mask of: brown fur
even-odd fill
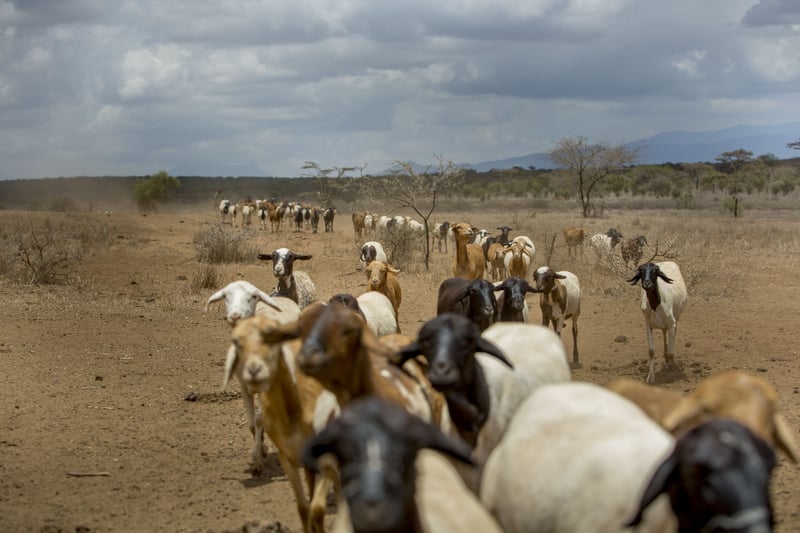
[[[365,222],[366,212],[354,212],[352,215],[352,220],[354,229],[355,239],[362,239],[365,231]]]
[[[286,363],[281,345],[265,342],[265,335],[272,331],[276,331],[282,326],[277,322],[263,316],[256,315],[239,321],[231,334],[238,353],[247,369],[256,362],[270,369],[266,374],[271,385],[260,392],[262,426],[277,449],[279,460],[293,490],[300,518],[306,532],[323,532],[327,493],[335,482],[337,473],[329,464],[321,464],[322,474],[317,483],[308,471],[310,499],[306,494],[300,476],[302,447],[306,440],[314,434],[313,425],[314,413],[318,397],[324,391],[319,382],[297,371],[293,377]],[[299,350],[299,341],[290,341],[286,348],[293,354]]]
[[[468,223],[461,222],[451,226],[456,243],[456,255],[453,265],[453,273],[455,277],[461,277],[473,280],[483,278],[485,267],[485,261],[482,248],[479,245],[467,243],[474,236],[474,232],[472,228]]]
[[[583,244],[588,232],[585,228],[577,227],[564,227],[563,232],[564,238],[568,247],[568,254],[570,257],[574,256],[576,251],[579,250],[583,255]]]
[[[387,263],[376,260],[371,262],[365,267],[365,271],[368,282],[367,287],[368,291],[372,290],[380,292],[387,296],[392,304],[396,320],[398,316],[399,307],[402,301],[402,292],[399,280],[396,274],[400,272]]]
[[[501,281],[507,277],[504,260],[505,254],[505,246],[499,242],[495,242],[490,245],[487,251],[487,257],[490,267],[490,274],[493,281]]]

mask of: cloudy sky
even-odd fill
[[[457,162],[478,162],[549,150],[560,137],[582,135],[594,141],[627,142],[668,130],[707,131],[742,124],[769,124],[800,120],[800,0],[177,0],[0,0],[0,178],[88,175],[142,175],[180,168],[200,172],[256,165],[270,176],[298,176],[304,161],[313,160],[324,167],[367,166],[367,172],[381,172],[396,160],[433,161],[435,154]]]

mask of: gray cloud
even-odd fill
[[[108,2],[100,0],[0,1],[0,178],[88,174],[141,174],[202,162],[231,166],[254,163],[273,175],[298,175],[303,161],[314,160],[326,166],[368,163],[371,171],[380,171],[395,160],[430,161],[435,153],[456,161],[481,161],[548,149],[556,138],[575,134],[623,143],[664,130],[706,130],[746,123],[766,124],[800,116],[800,68],[797,2],[738,0],[643,2],[631,0],[505,0],[445,1],[219,0]]]

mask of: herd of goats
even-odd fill
[[[533,267],[534,243],[524,235],[509,240],[508,227],[492,237],[463,222],[437,225],[432,231],[446,247],[449,238],[456,245],[451,274],[439,287],[436,316],[425,323],[415,337],[401,333],[397,317],[402,295],[400,284],[380,242],[371,240],[362,245],[361,258],[369,289],[358,297],[341,293],[321,302],[309,273],[294,269],[295,262],[312,258],[283,247],[257,257],[271,263],[277,286],[268,294],[247,281],[235,281],[211,295],[207,304],[223,301],[232,336],[225,363],[225,384],[235,377],[240,383],[253,443],[249,464],[254,474],[263,471],[269,438],[292,488],[304,532],[323,532],[328,494],[333,491],[338,505],[333,530],[357,532],[617,532],[768,532],[775,526],[769,487],[778,449],[793,462],[800,462],[800,450],[780,411],[777,391],[759,376],[736,370],[713,375],[687,395],[655,385],[654,329],[663,331],[666,364],[673,364],[676,326],[688,296],[679,266],[671,261],[640,263],[629,283],[641,286],[641,307],[648,335],[649,369],[645,383],[624,378],[605,386],[571,380],[571,369],[581,364],[577,339],[581,284],[572,272]],[[640,262],[645,237],[625,241],[616,229],[590,236],[583,228],[565,228],[563,234],[571,255],[587,244],[600,251],[622,247],[625,261]],[[362,240],[382,224],[409,224],[404,217],[379,217],[362,212],[352,214],[355,235]],[[526,294],[538,294],[543,324],[529,324]],[[573,352],[569,361],[560,335],[567,319],[572,324]],[[271,221],[278,204],[258,205],[259,219]],[[222,205],[219,216],[230,216],[231,205]]]

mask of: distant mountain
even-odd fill
[[[256,163],[252,162],[239,165],[227,165],[215,163],[204,163],[204,162],[180,164],[175,166],[168,171],[171,176],[198,176],[221,177],[237,177],[241,176],[254,177],[266,176],[267,174]]]
[[[636,164],[654,164],[688,162],[713,162],[721,153],[742,148],[753,152],[754,157],[770,153],[781,159],[800,157],[800,152],[786,147],[788,142],[800,139],[800,121],[780,124],[764,126],[741,125],[720,130],[699,132],[677,131],[662,132],[644,139],[627,143],[629,147],[637,146],[641,148]],[[467,163],[459,165],[482,173],[494,169],[504,169],[518,166],[524,168],[532,167],[546,169],[556,168],[546,153],[532,153],[525,155],[471,164]],[[424,170],[427,166],[414,163],[415,169]],[[396,166],[386,170],[384,175],[400,169]]]

